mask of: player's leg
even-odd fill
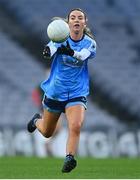
[[[46,144],[45,148],[46,146],[46,151],[48,156],[53,156],[53,143],[57,135],[59,134],[62,127],[62,117],[60,116],[57,123],[56,127],[53,133],[53,136],[51,137],[52,138],[47,140],[45,146]]]
[[[39,114],[35,114],[31,120],[29,122],[27,126],[28,131],[32,133],[37,128],[43,136],[48,138],[52,136],[56,128],[57,123],[61,113],[51,112],[46,109],[44,109],[42,118]]]
[[[58,101],[54,101],[56,100],[49,99],[45,96],[44,96],[42,104],[43,104],[43,114],[42,118],[39,114],[35,114],[31,120],[29,122],[27,126],[27,130],[32,133],[36,128],[40,131],[42,135],[48,138],[51,137],[56,129],[56,127],[57,123],[62,111],[64,111],[61,108],[61,103]]]
[[[66,151],[67,154],[70,154],[75,155],[77,148],[79,140],[81,127],[83,123],[84,120],[85,110],[84,106],[80,105],[76,105],[74,106],[68,107],[66,110],[66,115],[68,123],[69,132],[67,144]]]
[[[54,133],[55,132],[59,117],[60,117],[60,113],[49,112],[47,109],[44,109],[44,111],[42,119],[38,119],[40,120],[36,121],[36,125],[37,129],[41,132],[41,134],[47,138],[51,137]]]
[[[69,172],[76,167],[76,160],[74,158],[75,152],[76,154],[78,144],[79,142],[80,132],[84,119],[85,111],[85,107],[83,105],[79,104],[72,106],[70,106],[66,108],[66,115],[68,122],[69,133],[66,148],[66,157],[63,168],[62,167],[62,172]]]

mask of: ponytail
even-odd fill
[[[91,38],[95,40],[95,38],[91,31],[89,27],[86,27],[84,30],[84,34],[85,34]]]

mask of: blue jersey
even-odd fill
[[[89,93],[89,81],[88,68],[87,63],[88,65],[88,59],[95,57],[96,51],[96,42],[88,36],[84,35],[82,39],[78,41],[76,41],[72,40],[69,36],[68,40],[70,47],[74,50],[74,54],[73,57],[66,55],[61,54],[57,54],[57,48],[61,46],[62,44],[66,45],[66,42],[60,43],[49,42],[48,45],[50,48],[51,54],[53,61],[52,63],[50,75],[48,79],[41,83],[41,87],[44,91],[46,96],[49,98],[60,101],[64,101],[77,97],[84,96],[86,97]]]

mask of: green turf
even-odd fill
[[[63,164],[63,159],[51,158],[38,158],[30,157],[32,158],[16,157],[3,157],[1,158],[0,159],[0,178],[5,179],[12,179],[10,178],[17,179],[25,178],[28,179],[42,179],[52,179],[50,178],[57,179],[73,179],[71,178],[82,179],[82,178],[86,179],[90,178],[95,179],[127,179],[131,178],[140,179],[140,159],[121,159],[123,158],[115,159],[105,159],[83,158],[78,158],[78,164],[77,168],[70,173],[65,174],[61,173],[61,169]]]

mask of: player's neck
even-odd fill
[[[80,40],[81,38],[82,40],[83,34],[84,33],[70,33],[71,40],[72,39],[76,41]]]

